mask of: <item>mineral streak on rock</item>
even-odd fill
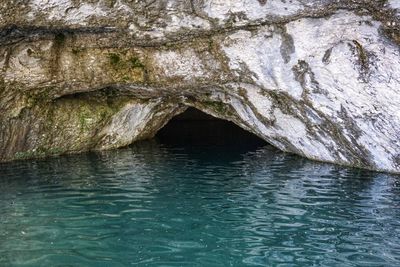
[[[0,160],[2,161],[125,146],[137,140],[150,138],[175,115],[192,106],[217,117],[231,121],[264,139],[281,150],[294,153],[311,159],[364,168],[400,173],[400,3],[395,0],[244,0],[240,1],[220,0],[139,0],[25,0],[21,1],[3,1],[0,6]]]

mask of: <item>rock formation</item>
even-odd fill
[[[0,3],[0,161],[120,147],[138,140],[152,137],[171,118],[191,105],[218,118],[229,120],[264,139],[279,149],[316,160],[371,169],[400,173],[400,0],[141,0],[13,0]]]

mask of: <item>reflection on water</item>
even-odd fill
[[[279,152],[269,146],[248,148],[244,145],[199,146],[165,145],[153,140],[120,150],[61,157],[45,160],[17,162],[0,165],[0,266],[111,266],[141,265],[146,266],[384,266],[400,266],[400,177],[346,168],[312,162]]]

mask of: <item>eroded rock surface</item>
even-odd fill
[[[240,1],[214,0],[164,0],[157,1],[115,0],[23,0],[0,3],[0,161],[124,146],[138,140],[152,137],[169,119],[191,106],[223,119],[231,120],[243,128],[254,133],[280,149],[312,159],[340,164],[400,173],[400,5],[397,0],[244,0]]]

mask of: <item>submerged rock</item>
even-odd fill
[[[152,137],[168,120],[192,106],[216,117],[232,121],[241,127],[256,134],[281,150],[294,153],[311,159],[364,168],[400,173],[400,7],[396,1],[356,0],[283,1],[279,0],[255,0],[237,1],[215,0],[185,0],[145,1],[115,0],[86,1],[58,0],[26,0],[22,4],[15,1],[0,4],[0,161],[83,151],[121,147],[138,140]]]

